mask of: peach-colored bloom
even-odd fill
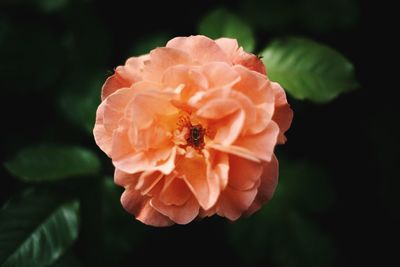
[[[186,224],[196,218],[201,218],[215,214],[234,220],[257,210],[272,197],[278,178],[278,162],[274,154],[274,145],[285,142],[284,132],[289,128],[293,115],[281,86],[268,80],[264,65],[255,55],[245,52],[234,39],[222,38],[214,41],[204,36],[175,37],[164,47],[154,49],[147,55],[129,58],[124,66],[117,67],[114,74],[107,79],[102,89],[102,102],[98,108],[94,132],[96,143],[111,158],[115,168],[115,182],[126,189],[120,200],[124,208],[145,224],[156,226],[167,226],[174,223]]]

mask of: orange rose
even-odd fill
[[[281,86],[268,80],[263,63],[254,55],[243,51],[234,39],[222,38],[214,41],[204,36],[175,37],[164,47],[156,48],[147,55],[129,58],[124,66],[117,67],[114,74],[107,79],[102,89],[102,102],[98,108],[94,132],[96,143],[112,160],[115,167],[115,182],[125,188],[121,201],[124,208],[145,224],[156,226],[168,226],[174,223],[186,224],[197,217],[201,218],[215,214],[234,220],[245,214],[250,214],[257,210],[272,197],[278,178],[278,162],[274,155],[275,144],[285,142],[284,132],[289,128],[293,115]]]

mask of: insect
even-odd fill
[[[180,130],[184,129],[182,128],[187,128],[188,132],[185,136],[186,141],[186,145],[190,145],[198,151],[200,151],[204,148],[205,144],[204,142],[204,138],[207,132],[205,128],[200,124],[193,125],[188,116],[184,116],[179,119],[178,124]]]
[[[195,125],[191,125],[191,123],[189,127],[189,132],[188,136],[186,140],[188,145],[190,145],[194,147],[195,149],[200,150],[204,148],[204,136],[206,131],[203,127],[203,126],[199,124]]]
[[[260,58],[260,61],[263,57],[263,55],[258,55],[259,56],[257,56],[259,60]]]

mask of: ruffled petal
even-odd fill
[[[258,188],[258,192],[256,197],[254,201],[246,212],[246,215],[250,215],[261,208],[261,206],[267,202],[272,198],[278,183],[279,170],[279,166],[277,158],[273,155],[270,162],[265,163],[263,169],[263,173],[262,173],[260,186]]]
[[[163,76],[163,73],[170,67],[177,65],[191,65],[191,59],[189,55],[183,51],[178,49],[167,47],[161,47],[155,49],[150,52],[150,58],[145,64],[143,71],[143,79],[152,81],[156,82],[160,82]]]
[[[234,189],[228,185],[222,193],[218,203],[217,210],[217,214],[221,216],[225,217],[233,221],[237,219],[247,210],[254,200],[256,196],[257,192],[257,187],[247,190],[243,191]]]
[[[148,225],[159,227],[164,227],[169,226],[175,223],[167,217],[156,210],[151,206],[149,202],[149,198],[143,196],[136,190],[131,189],[127,188],[124,192],[121,197],[121,201],[123,208],[130,213],[135,215],[136,219]]]
[[[235,142],[238,138],[243,128],[245,121],[245,112],[242,110],[238,110],[238,111],[220,120],[212,126],[216,129],[216,133],[213,142],[220,144],[223,146],[228,146]]]
[[[141,194],[144,195],[152,195],[152,192],[154,188],[158,185],[165,176],[164,174],[158,171],[145,171],[141,173],[139,175],[137,183],[135,187],[135,190],[140,190]]]
[[[239,47],[238,43],[236,39],[226,38],[220,38],[216,40],[215,41],[220,48],[222,49],[227,56],[230,61],[233,62],[233,60]]]
[[[182,177],[193,194],[198,201],[200,205],[203,209],[208,209],[214,205],[218,198],[220,191],[220,183],[213,177],[207,177],[207,167],[203,157],[194,157],[192,158],[182,157],[178,159],[178,163],[176,169],[178,173],[179,177]]]
[[[207,77],[208,81],[209,89],[219,88],[224,87],[231,87],[235,84],[240,81],[240,77],[238,73],[228,64],[224,62],[211,62],[206,64],[202,65],[202,73]]]
[[[112,138],[112,132],[107,131],[105,127],[104,126],[104,119],[103,121],[104,113],[104,109],[105,105],[104,104],[100,104],[97,110],[96,115],[96,120],[93,132],[96,144],[100,147],[101,150],[106,153],[109,157],[111,156]]]
[[[116,69],[114,74],[107,79],[102,88],[102,92],[101,97],[102,101],[107,97],[116,91],[124,87],[130,87],[134,83],[141,80],[141,74],[143,70],[144,62],[149,59],[148,55],[137,57],[132,57],[127,60],[124,66],[118,66]]]
[[[190,222],[198,216],[200,207],[198,201],[192,196],[187,202],[180,206],[176,205],[167,205],[163,202],[156,198],[151,199],[150,203],[152,207],[164,215],[168,217],[173,221],[179,224],[186,224]]]
[[[174,205],[179,206],[185,204],[189,199],[189,198],[193,196],[190,190],[184,180],[175,176],[174,174],[167,176],[162,190],[159,195],[159,200],[165,204],[166,205]]]
[[[136,182],[137,183],[139,178],[141,174],[139,173],[133,174],[129,174],[122,171],[116,168],[114,174],[114,180],[115,184],[125,187],[129,185],[130,186],[135,186]]]
[[[241,65],[249,69],[260,73],[264,75],[266,75],[266,70],[265,66],[261,60],[255,55],[250,53],[245,52],[242,48],[239,48],[239,49],[236,54],[234,60],[233,58],[233,62],[236,66],[236,64]]]
[[[197,116],[198,116],[202,118],[216,120],[221,119],[233,113],[239,109],[241,104],[237,101],[233,99],[214,99],[206,103],[196,112]]]
[[[288,103],[286,97],[286,95],[283,89],[278,83],[272,82],[272,88],[275,95],[275,110],[274,114],[272,118],[278,125],[280,129],[280,132],[278,138],[278,143],[281,144],[285,143],[286,139],[285,135],[284,134],[290,127],[293,117],[293,112]]]
[[[117,158],[113,158],[113,164],[118,168],[123,171],[127,173],[133,173],[145,171],[159,171],[166,175],[171,173],[175,169],[175,165],[176,147],[167,147],[163,149],[142,152],[132,152],[123,156]]]
[[[258,163],[233,155],[229,155],[229,186],[237,190],[248,190],[254,187],[259,180],[263,172],[263,164]]]
[[[216,43],[215,41],[207,37],[200,35],[196,36],[182,37],[177,37],[171,40],[167,43],[166,47],[178,49],[184,51],[189,54],[194,61],[203,64],[207,62],[211,62],[218,61],[230,63],[226,55],[222,50]]]

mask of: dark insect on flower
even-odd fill
[[[263,55],[258,55],[259,56],[257,56],[259,60],[260,58],[260,61],[263,57]]]
[[[186,140],[188,145],[190,145],[195,148],[195,149],[200,150],[204,148],[204,136],[206,131],[205,130],[202,126],[203,125],[197,124],[199,125],[190,125],[189,128],[189,134]]]

